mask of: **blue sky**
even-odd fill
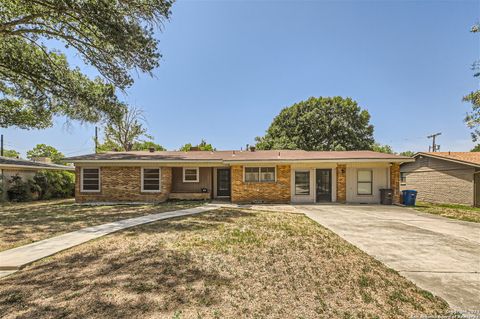
[[[375,129],[375,137],[378,142],[391,145],[396,150],[426,151],[430,141],[425,137],[431,133],[443,132],[438,141],[443,151],[468,151],[473,145],[463,119],[470,106],[461,101],[462,96],[479,87],[470,70],[471,63],[479,57],[479,36],[469,32],[470,26],[479,20],[480,5],[478,1],[277,1],[179,1],[172,8],[172,19],[158,35],[163,56],[160,67],[155,70],[153,78],[145,74],[138,75],[134,84],[123,98],[129,103],[145,109],[149,133],[155,137],[155,141],[169,149],[175,149],[188,142],[197,142],[204,138],[218,149],[237,149],[253,143],[255,136],[262,135],[278,112],[284,107],[312,96],[350,96],[370,112]],[[93,152],[93,125],[67,124],[59,117],[52,128],[41,130],[4,129],[6,147],[25,152],[38,143],[51,144],[69,156]],[[68,54],[73,64],[78,63],[78,57]],[[86,73],[94,75],[94,70],[86,67]]]

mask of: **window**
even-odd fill
[[[185,168],[184,166],[183,171],[183,182],[199,182],[199,168]]]
[[[308,171],[295,171],[295,195],[310,195],[310,172]]]
[[[400,175],[400,179],[401,183],[405,184],[407,182],[406,177],[407,177],[407,173],[405,172],[401,172]]]
[[[275,180],[275,167],[261,167],[260,170],[260,180],[263,182],[274,182]]]
[[[275,167],[245,167],[244,176],[245,174],[245,182],[275,182],[276,179],[275,174],[276,176],[276,171]]]
[[[141,191],[144,192],[160,192],[161,190],[161,169],[159,168],[142,168],[142,177]]]
[[[81,179],[81,188],[82,192],[100,192],[100,169],[98,168],[82,168]]]
[[[245,170],[245,182],[259,182],[259,168],[257,167],[246,167]]]
[[[372,195],[372,178],[373,180],[372,171],[370,170],[358,170],[357,173],[357,194],[360,195]]]

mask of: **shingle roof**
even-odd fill
[[[65,160],[72,162],[85,161],[95,161],[140,160],[183,161],[223,161],[227,162],[236,161],[281,161],[314,160],[366,160],[370,159],[381,160],[408,160],[412,158],[401,156],[370,151],[314,151],[292,150],[270,150],[262,151],[259,150],[255,151],[191,151],[187,152],[179,151],[157,151],[153,152],[143,151],[119,152],[110,152],[70,157]]]
[[[74,167],[49,163],[36,162],[34,161],[22,159],[5,157],[0,156],[0,167],[4,167],[6,166],[10,167],[25,168],[33,168],[46,169],[67,170],[74,170]]]
[[[439,158],[443,158],[457,161],[462,162],[466,163],[464,164],[469,164],[480,165],[480,152],[421,152],[414,155],[416,156],[421,155],[425,155]]]

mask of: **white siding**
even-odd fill
[[[375,167],[361,166],[357,167],[347,166],[346,177],[347,182],[347,186],[346,195],[348,203],[380,203],[380,188],[389,188],[389,167],[384,166],[382,167]],[[357,195],[357,170],[372,170],[373,174],[372,187],[372,195]]]
[[[294,203],[312,203],[316,202],[316,169],[331,169],[332,193],[332,202],[336,202],[336,163],[323,163],[325,164],[311,165],[291,165],[291,201]],[[303,171],[308,170],[310,173],[310,195],[295,195],[295,171]]]

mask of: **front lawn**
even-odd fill
[[[459,220],[480,223],[480,208],[463,205],[453,204],[437,204],[422,202],[418,202],[415,208],[416,209],[422,212],[439,215],[441,216]]]
[[[300,214],[224,209],[191,216],[157,222],[125,230],[79,246],[32,264],[21,271],[2,280],[0,287],[0,312],[7,318],[93,318],[379,318],[410,318],[414,315],[445,313],[449,306],[442,300],[423,290],[333,233]]]
[[[24,203],[6,203],[0,205],[0,251],[5,250],[40,240],[87,227],[148,214],[175,210],[193,207],[202,204],[199,202],[168,202],[157,205],[145,205],[141,206],[125,205],[95,206],[77,205],[73,200],[56,200],[52,201],[44,201]]]

